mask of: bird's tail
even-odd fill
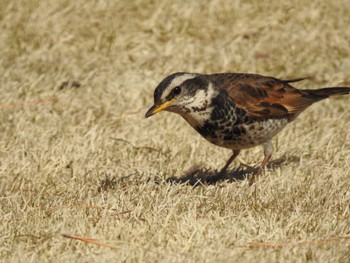
[[[325,88],[313,90],[302,90],[304,91],[309,95],[315,98],[316,99],[322,100],[334,95],[341,95],[350,94],[350,87],[332,87],[330,88]]]

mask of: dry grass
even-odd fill
[[[276,150],[274,159],[280,160],[252,185],[246,181],[191,185],[170,183],[165,179],[173,177],[181,178],[197,164],[201,173],[212,173],[223,165],[230,152],[210,145],[178,116],[164,113],[146,120],[143,115],[152,102],[153,89],[163,77],[175,71],[206,72],[254,72],[286,78],[311,76],[297,87],[305,88],[350,84],[350,6],[348,0],[320,1],[242,1],[156,1],[75,1],[3,0],[0,4],[0,88],[1,131],[0,152],[1,207],[0,214],[0,258],[8,262],[40,262],[50,261],[111,262],[115,261],[138,262],[285,262],[350,262],[350,137],[349,133],[350,111],[350,97],[333,98],[314,105],[283,131],[274,142]],[[242,152],[239,161],[251,164],[257,163],[263,158],[259,148]]]

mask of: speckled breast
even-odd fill
[[[231,149],[239,149],[250,148],[261,144],[269,140],[285,127],[289,121],[287,118],[281,118],[261,120],[256,120],[247,116],[247,112],[235,106],[232,100],[222,99],[218,98],[212,102],[212,109],[211,116],[202,125],[194,127],[203,137],[212,143],[219,146]]]
[[[244,124],[232,125],[232,123],[221,124],[217,123],[207,123],[201,127],[197,127],[196,129],[203,137],[209,141],[214,144],[225,148],[234,149],[242,149],[254,147],[263,143],[269,140],[285,127],[288,123],[288,119],[270,119],[270,120],[255,122]]]

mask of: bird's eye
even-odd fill
[[[181,87],[177,86],[174,88],[173,87],[172,94],[176,96],[180,94],[181,92]]]

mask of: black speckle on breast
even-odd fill
[[[225,119],[226,113],[225,108],[216,107],[214,108],[213,109],[211,115],[211,119],[212,121],[216,121]]]
[[[229,141],[233,140],[234,136],[232,133],[228,133],[230,134],[226,134],[223,138],[225,141]]]
[[[195,127],[195,128],[202,136],[207,138],[209,137],[213,138],[217,138],[216,131],[218,130],[219,126],[216,122],[209,122],[207,121],[203,124],[205,125]]]
[[[241,108],[236,107],[238,108],[235,108],[236,121],[235,119],[234,125],[247,124],[249,124],[253,122],[254,120],[248,116],[247,115],[247,111]]]
[[[210,106],[212,107],[211,120],[212,121],[217,121],[221,123],[231,122],[236,120],[235,111],[235,105],[234,103],[228,96],[224,91],[221,91],[217,96],[212,99]]]
[[[242,126],[234,126],[232,130],[232,133],[236,135],[236,136],[240,136],[246,134],[246,129]]]
[[[231,141],[235,140],[244,135],[247,133],[246,129],[242,126],[233,126],[233,128],[229,130],[227,129],[226,129],[222,131],[223,135],[223,139],[226,141]]]

